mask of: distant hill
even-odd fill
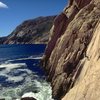
[[[0,37],[0,44],[3,44],[6,40],[7,37]]]
[[[53,24],[53,21],[56,16],[48,16],[46,17],[40,17],[33,19],[27,20],[25,21],[14,30],[11,34],[6,37],[0,38],[0,44],[27,44],[42,43],[47,43],[48,41],[49,36],[49,32]]]

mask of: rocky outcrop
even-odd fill
[[[100,31],[100,21],[99,23],[100,17],[100,0],[70,0],[69,4],[60,15],[55,18],[54,24],[50,32],[51,32],[51,36],[48,44],[46,48],[45,53],[42,60],[44,69],[45,69],[48,76],[48,81],[50,81],[52,86],[53,93],[53,97],[58,100],[98,100],[100,99],[99,94],[100,90],[99,81],[100,74],[99,69],[100,64],[99,61],[100,56],[99,47],[100,35],[99,37]]]
[[[43,44],[48,42],[49,36],[49,32],[53,24],[53,19],[54,21],[55,16],[50,16],[46,17],[38,17],[38,18],[25,21],[20,25],[8,36],[6,38],[3,42],[1,37],[0,42],[1,40],[0,44],[28,44],[41,43]]]

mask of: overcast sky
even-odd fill
[[[3,36],[5,36],[9,34],[15,29],[17,25],[21,24],[24,20],[35,18],[41,16],[46,16],[58,14],[61,12],[66,5],[67,4],[67,0],[0,0],[0,37]]]

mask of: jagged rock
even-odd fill
[[[100,100],[100,94],[99,96],[100,90],[100,83],[99,85],[100,81],[100,55],[99,57],[100,53],[99,51],[100,47],[100,22],[99,22],[96,27],[96,29],[94,33],[91,41],[89,45],[88,46],[86,53],[88,57],[89,58],[84,57],[80,62],[80,64],[82,68],[81,72],[79,76],[76,81],[75,80],[74,86],[66,95],[62,100],[69,100],[70,97],[70,100]]]
[[[48,76],[48,81],[50,81],[52,86],[53,93],[53,97],[58,100],[61,100],[64,96],[64,100],[84,100],[84,96],[86,100],[98,100],[100,99],[99,95],[100,89],[98,88],[97,90],[97,86],[99,86],[98,82],[94,82],[97,81],[97,77],[99,81],[99,74],[100,74],[98,70],[98,76],[94,75],[95,71],[97,71],[95,68],[99,69],[99,65],[95,66],[95,61],[99,64],[97,57],[97,55],[99,60],[99,43],[100,39],[99,38],[99,34],[100,30],[99,30],[98,25],[100,18],[100,0],[70,0],[69,4],[59,16],[55,18],[54,24],[50,32],[51,32],[51,36],[49,42],[42,60],[44,69],[45,69]],[[92,87],[93,87],[94,90],[91,94]],[[86,68],[87,63],[89,63],[89,64]],[[84,78],[84,75],[86,75],[86,78]],[[91,60],[90,64],[89,60]],[[90,77],[94,77],[93,79]],[[94,42],[97,41],[98,39],[98,42]],[[91,47],[88,46],[91,45]],[[79,89],[79,90],[76,89],[80,88]],[[97,31],[95,32],[96,29]],[[83,87],[80,86],[82,85]],[[92,86],[93,85],[94,85],[96,86]],[[90,97],[91,99],[88,98]]]
[[[52,28],[53,21],[55,17],[56,16],[48,16],[46,17],[38,17],[38,18],[25,21],[20,25],[9,35],[4,39],[5,38],[0,38],[0,44],[27,44],[42,43],[40,44],[44,43],[43,44],[48,42],[49,37],[49,33],[51,26]]]

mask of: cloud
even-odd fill
[[[0,8],[7,8],[9,7],[5,4],[1,2],[0,3]]]

